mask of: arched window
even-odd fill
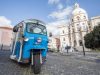
[[[65,41],[65,38],[63,38],[63,41]]]
[[[64,35],[64,30],[62,31],[63,33]]]
[[[79,40],[79,45],[82,46],[83,44],[82,45],[82,40]]]
[[[84,19],[86,19],[86,16],[84,16]]]
[[[73,18],[72,21],[73,23]]]
[[[80,28],[78,23],[77,26],[77,30],[80,31]]]
[[[81,17],[77,16],[77,20],[80,20],[80,18]]]

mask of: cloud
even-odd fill
[[[56,35],[58,33],[57,29],[58,28],[52,25],[47,25],[47,31],[49,36],[50,31],[53,35]]]
[[[69,4],[70,0],[64,0],[66,1],[65,4],[67,1],[67,4],[65,8],[64,6],[61,2],[61,0],[49,0],[48,3],[51,4],[56,4],[57,9],[56,10],[51,12],[48,16],[48,18],[52,19],[54,21],[49,23],[48,22],[47,28],[48,32],[51,32],[55,35],[59,35],[59,31],[58,26],[61,25],[68,25],[69,21],[73,8],[73,6],[68,6],[68,2]]]
[[[8,26],[12,27],[11,22],[11,21],[4,16],[0,16],[0,26],[7,26],[10,27]]]
[[[61,3],[62,0],[48,0],[48,3],[51,4],[57,4]],[[67,5],[71,0],[63,0],[66,1]]]
[[[47,24],[47,29],[48,33],[52,32],[53,35],[59,35],[59,31],[58,26],[61,25],[67,25],[69,21],[70,20],[58,20],[60,21],[55,21]]]
[[[58,5],[58,9],[63,9],[63,6],[60,2]]]
[[[56,4],[60,2],[60,0],[48,0],[48,3],[51,4]]]
[[[58,35],[59,30],[58,30],[56,26],[51,25],[47,25],[47,31],[49,36],[49,33],[52,33],[54,35]]]
[[[68,6],[65,8],[57,11],[53,11],[50,15],[49,13],[49,17],[50,17],[54,19],[60,20],[63,19],[68,18],[68,17],[71,13],[73,9],[73,6]]]
[[[68,24],[67,23],[70,21],[66,19],[67,20],[60,20],[52,22],[47,24],[48,25],[56,26]]]

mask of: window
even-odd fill
[[[76,47],[77,44],[76,40],[74,40],[74,44]]]
[[[84,19],[86,19],[86,16],[84,16]]]
[[[27,25],[27,32],[32,33],[44,34],[45,36],[47,34],[46,27],[42,25],[34,23],[29,23],[25,24]]]
[[[79,40],[79,45],[82,46],[82,40]]]
[[[87,31],[87,26],[83,25],[83,30]]]
[[[73,23],[73,18],[72,21]]]
[[[77,26],[77,30],[80,31],[80,28],[78,23]]]
[[[63,29],[63,33],[64,35],[64,31]]]
[[[73,27],[72,31],[73,29],[73,34],[75,32]]]
[[[63,41],[65,41],[65,38],[63,38]]]
[[[76,25],[79,26],[79,24]]]
[[[80,20],[80,18],[81,17],[77,16],[77,20]]]

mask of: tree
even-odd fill
[[[94,27],[93,31],[85,35],[84,40],[85,40],[85,44],[86,48],[95,49],[100,48],[100,23],[99,25]]]
[[[94,40],[92,39],[94,39],[92,31],[91,33],[86,34],[85,38],[84,36],[85,44],[86,48],[89,48],[94,49],[94,45],[93,44]]]
[[[95,47],[96,48],[100,48],[100,25],[99,25],[95,27],[94,26],[93,32],[94,40],[95,42],[94,41],[95,45],[94,43]]]

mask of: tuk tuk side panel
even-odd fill
[[[17,41],[15,49],[15,53],[17,60],[19,58],[20,46],[21,45],[20,42]]]

